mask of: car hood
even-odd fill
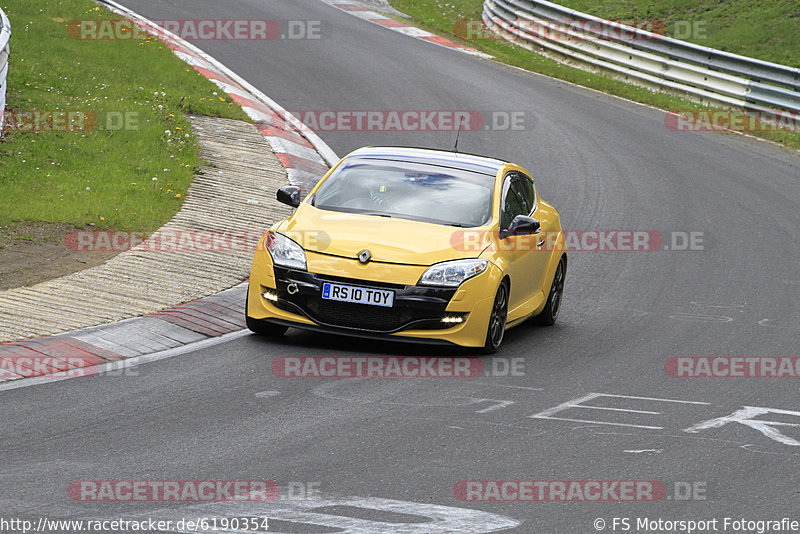
[[[322,210],[303,203],[294,215],[279,225],[278,231],[296,241],[307,251],[355,259],[364,250],[370,250],[371,261],[389,263],[426,266],[449,260],[478,257],[486,245],[485,236],[489,230],[485,227],[475,228],[463,228],[396,218]]]

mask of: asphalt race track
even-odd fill
[[[125,0],[121,3],[152,19],[259,19],[321,21],[320,40],[204,41],[195,43],[289,110],[475,110],[483,112],[525,112],[525,130],[463,131],[459,149],[516,161],[533,172],[540,195],[559,208],[566,230],[658,230],[670,246],[672,232],[703,232],[703,249],[644,252],[578,252],[571,254],[562,314],[553,329],[524,325],[509,331],[500,354],[482,358],[485,368],[501,374],[516,361],[519,373],[470,379],[292,379],[275,377],[269,365],[281,356],[470,355],[468,351],[326,336],[292,330],[279,342],[239,333],[179,356],[131,368],[127,376],[78,379],[0,392],[3,409],[0,507],[3,516],[66,518],[165,518],[267,514],[274,532],[595,532],[598,517],[606,521],[605,530],[625,530],[614,518],[635,518],[690,520],[725,518],[800,520],[800,392],[797,379],[743,378],[690,379],[669,377],[663,365],[672,356],[797,356],[800,345],[800,210],[800,157],[743,136],[673,132],[664,126],[664,113],[407,37],[357,18],[317,0]],[[282,487],[319,488],[319,497],[287,500],[280,509],[252,503],[200,505],[77,502],[66,493],[72,480],[273,480]],[[463,480],[659,480],[667,492],[658,502],[462,502],[453,490]],[[392,144],[452,148],[453,132],[317,132],[340,156],[363,145]],[[779,425],[725,420],[716,425],[700,425],[748,407],[764,408],[751,417]],[[425,523],[449,514],[449,530],[436,530]]]

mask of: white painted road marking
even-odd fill
[[[718,305],[694,302],[689,302],[692,307],[699,308],[700,313],[680,313],[668,316],[672,319],[688,321],[707,322],[715,322],[722,323],[733,322],[735,319],[729,316],[708,314],[705,309],[722,310],[732,310],[738,312],[744,312],[744,305]]]
[[[556,415],[571,409],[614,414],[630,414],[638,416],[650,416],[656,418],[665,414],[660,411],[600,406],[586,404],[595,399],[602,398],[696,406],[712,406],[711,402],[626,395],[598,393],[593,392],[532,415],[527,418],[570,422],[575,423],[656,430],[665,430],[663,425],[588,419],[573,417],[565,417]],[[800,427],[800,423],[787,423],[752,419],[758,415],[770,413],[795,416],[800,417],[800,412],[769,408],[745,407],[731,415],[696,424],[684,431],[692,433],[720,427],[732,422],[737,422],[758,430],[771,439],[785,445],[800,446],[800,441],[780,433],[776,427]],[[492,404],[473,413],[480,414],[487,414],[518,403],[511,400],[461,396],[449,396],[450,402],[436,403],[402,403],[379,400],[374,402],[385,404],[410,406],[453,407],[473,406],[482,403]],[[331,395],[328,390],[337,386],[336,382],[315,389],[313,393],[321,397],[353,402],[353,399]],[[489,386],[499,386],[496,384],[477,384]]]
[[[278,396],[282,393],[279,391],[270,390],[266,391],[257,392],[254,397],[260,398],[273,397]]]
[[[730,415],[702,422],[685,429],[686,432],[693,433],[697,433],[703,430],[718,428],[730,423],[739,423],[759,431],[767,437],[785,445],[794,446],[800,446],[800,442],[781,433],[774,427],[780,426],[789,427],[800,427],[799,423],[792,423],[758,420],[754,417],[770,413],[795,416],[800,417],[800,412],[770,408],[745,406]]]
[[[494,403],[493,405],[488,407],[481,410],[476,411],[475,413],[486,413],[515,404],[515,401],[507,400],[490,399],[486,398],[480,398],[470,397],[470,401],[469,404],[477,404],[486,402],[490,403]]]
[[[503,387],[507,388],[520,389],[532,391],[544,391],[544,388],[539,388],[524,386],[511,385],[499,384],[487,384],[479,383],[475,385],[493,387]]]
[[[597,398],[615,398],[650,401],[670,403],[675,403],[699,405],[708,405],[711,403],[693,401],[622,395],[618,395],[598,393],[591,393],[582,397],[561,404],[557,406],[536,414],[528,416],[529,418],[568,421],[583,423],[660,430],[665,427],[625,423],[558,417],[554,417],[554,414],[562,412],[569,409],[589,409],[605,411],[621,412],[656,415],[660,415],[661,412],[646,411],[585,405],[585,403]]]
[[[521,525],[519,521],[501,515],[465,508],[369,497],[322,498],[289,500],[283,497],[271,503],[212,503],[176,508],[168,508],[148,512],[149,516],[174,521],[191,518],[254,517],[265,517],[269,519],[269,532],[282,533],[273,522],[281,521],[342,529],[339,534],[444,534],[456,532],[463,534],[483,534],[510,529]],[[349,507],[373,512],[377,517],[382,512],[415,516],[416,523],[394,522],[390,519],[372,520],[325,513],[319,510],[324,507]],[[175,532],[199,534],[203,531],[171,530]],[[295,533],[299,525],[293,525]]]

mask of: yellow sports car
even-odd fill
[[[291,327],[334,333],[429,343],[447,343],[494,352],[500,347],[505,330],[535,316],[543,325],[553,325],[558,315],[568,265],[558,211],[539,197],[529,173],[518,165],[486,157],[428,149],[369,146],[355,151],[339,161],[302,200],[300,188],[286,185],[277,191],[277,200],[298,209],[289,217],[275,224],[259,241],[252,265],[246,305],[247,328],[259,334],[278,336]]]

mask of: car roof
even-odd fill
[[[497,159],[470,154],[440,150],[406,147],[378,146],[380,147],[365,147],[357,150],[350,154],[349,158],[386,160],[410,162],[441,166],[486,174],[495,175],[507,162]]]

